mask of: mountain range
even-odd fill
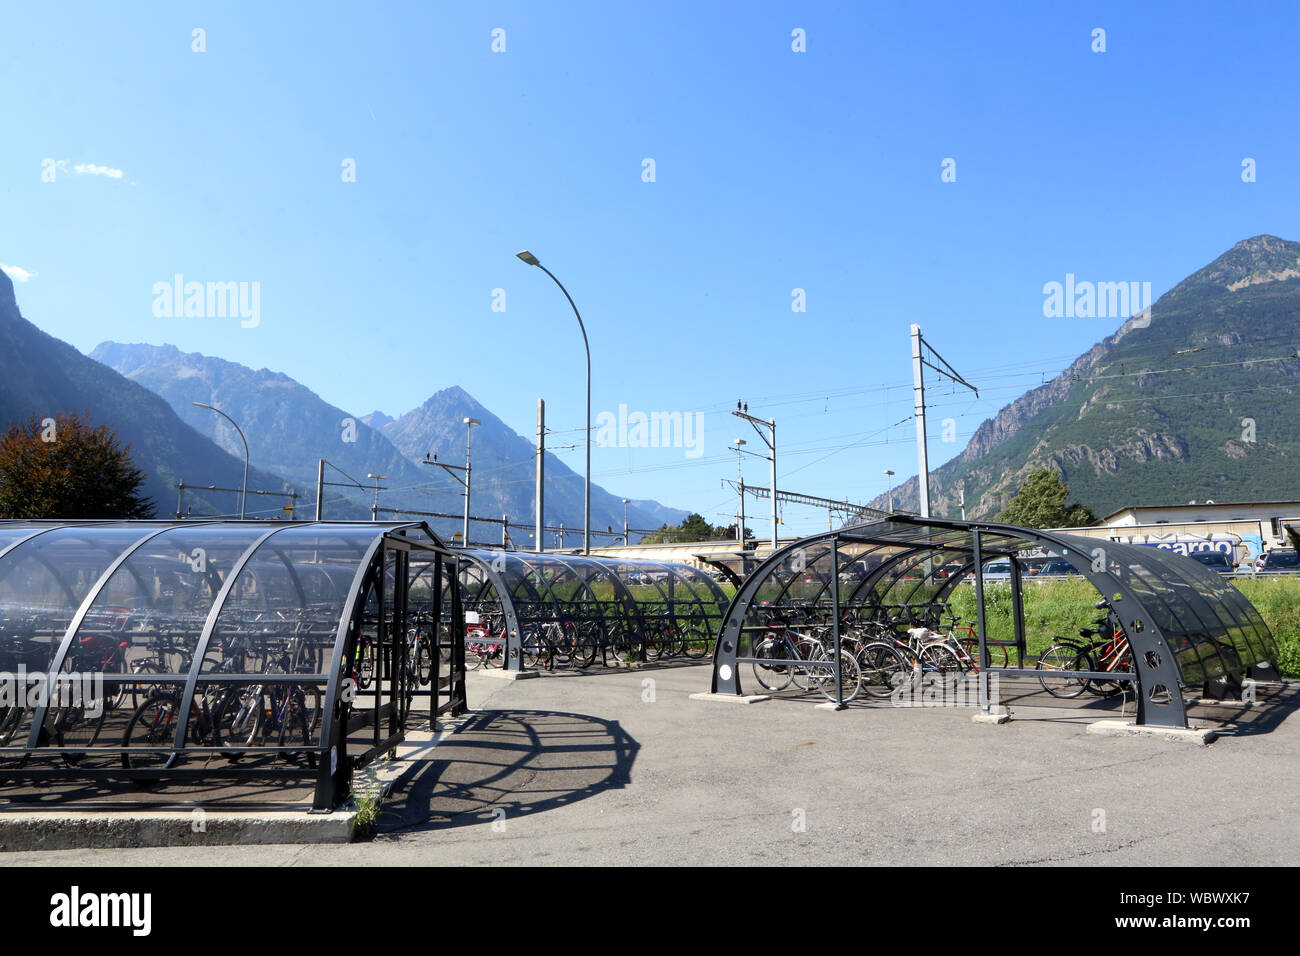
[[[1178,504],[1193,500],[1294,500],[1300,496],[1300,274],[1300,243],[1264,234],[1242,241],[1187,278],[1077,359],[1058,377],[1026,393],[982,423],[961,453],[930,473],[931,514],[959,518],[962,490],[968,518],[991,518],[1003,509],[1032,469],[1045,466],[1059,472],[1071,489],[1071,497],[1101,517],[1128,505]],[[893,488],[894,507],[914,510],[919,506],[916,476]],[[887,495],[870,503],[886,508]]]
[[[153,500],[159,517],[170,516],[177,504],[176,482],[239,489],[243,478],[243,456],[229,454],[183,420],[163,398],[37,328],[20,314],[11,279],[0,269],[0,430],[35,417],[42,419],[64,413],[85,413],[92,425],[107,423],[116,430],[120,441],[129,445],[134,461],[147,475],[141,492]],[[237,514],[238,495],[193,489],[186,493],[185,506],[201,514]],[[291,483],[258,467],[249,473],[249,486],[279,492],[292,492]],[[279,514],[284,499],[267,497],[249,504],[248,514]]]
[[[243,444],[224,418],[191,404],[197,400],[217,406],[241,424],[254,462],[294,483],[314,489],[319,458],[329,461],[325,480],[350,487],[326,487],[324,517],[338,517],[337,508],[368,513],[379,485],[379,508],[462,515],[464,495],[457,478],[438,467],[420,463],[431,453],[450,466],[465,464],[466,417],[480,420],[472,437],[472,515],[531,525],[534,516],[535,450],[533,442],[515,433],[498,417],[459,386],[443,387],[419,407],[393,419],[379,411],[361,417],[332,405],[305,386],[284,374],[265,369],[256,370],[219,358],[180,351],[177,347],[104,342],[92,351],[91,357],[161,397],[185,422],[233,453],[242,454]],[[549,451],[546,456],[546,523],[581,530],[583,522],[583,479]],[[629,527],[646,529],[677,522],[688,513],[650,501],[631,501],[626,509]],[[594,484],[592,488],[592,529],[620,531],[623,526],[623,499]],[[470,540],[500,543],[501,527],[472,522]],[[430,519],[435,529],[450,536],[461,529],[458,519]],[[528,530],[511,530],[516,547],[532,546]],[[573,546],[579,538],[566,535],[565,544]]]

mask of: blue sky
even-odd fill
[[[732,438],[756,438],[727,413],[738,397],[779,425],[782,489],[865,500],[885,491],[884,468],[915,473],[908,332],[911,321],[981,392],[931,392],[931,465],[955,455],[981,421],[1115,329],[1117,318],[1044,318],[1043,283],[1065,279],[1151,282],[1156,297],[1241,239],[1264,232],[1295,239],[1300,156],[1297,7],[1290,4],[1100,4],[1056,5],[656,3],[652,5],[566,4],[5,4],[0,42],[0,81],[6,91],[0,169],[0,252],[27,318],[86,352],[103,340],[164,343],[290,374],[347,411],[401,414],[444,386],[459,384],[525,435],[544,396],[557,442],[578,441],[583,412],[583,355],[577,327],[559,289],[513,256],[527,246],[567,285],[583,312],[593,348],[593,409],[704,412],[704,453],[689,459],[682,448],[597,448],[595,479],[613,492],[698,510],[719,524],[734,510]],[[260,319],[155,317],[153,286],[180,273],[188,280],[260,283]],[[787,532],[824,529],[826,514],[786,508]],[[767,483],[765,463],[746,460],[747,481]],[[956,441],[942,442],[942,418],[956,420]],[[1244,158],[1256,160],[1257,181],[1242,182]],[[792,312],[792,289],[805,290],[806,312]],[[1094,28],[1105,29],[1105,53],[1092,52]],[[793,30],[805,31],[807,52],[792,51]],[[356,160],[356,182],[343,182],[344,160]],[[494,289],[505,289],[505,312],[492,311]],[[203,29],[206,52],[192,52],[194,28]],[[44,160],[55,160],[55,182],[41,181]],[[940,179],[947,158],[955,160],[956,182]],[[493,52],[493,29],[504,30],[505,52]]]

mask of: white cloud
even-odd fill
[[[11,265],[0,263],[0,268],[16,282],[24,283],[35,277],[38,273],[19,266]]]
[[[122,179],[124,175],[123,170],[109,167],[92,164],[78,164],[74,167],[74,171],[79,175],[90,175],[103,176],[114,179]]]

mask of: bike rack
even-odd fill
[[[1096,588],[1123,626],[1133,651],[1134,671],[1130,675],[1103,671],[1052,671],[1062,677],[1123,682],[1134,686],[1138,725],[1167,728],[1187,727],[1182,690],[1277,659],[1277,643],[1255,607],[1215,572],[1163,550],[1000,524],[893,515],[802,539],[773,552],[741,585],[724,615],[714,660],[712,691],[718,694],[743,695],[738,664],[754,662],[749,635],[763,628],[763,614],[808,603],[823,608],[829,616],[839,650],[839,624],[847,607],[878,614],[884,606],[939,607],[962,580],[973,579],[976,595],[980,675],[1039,676],[1044,672],[1024,667],[1025,630],[1022,583],[1017,553],[1039,548],[1067,562]],[[989,667],[983,569],[986,562],[1011,558],[1010,592],[1017,667]],[[987,689],[981,691],[981,706],[988,712]]]
[[[461,577],[461,591],[474,594],[470,609],[498,608],[505,622],[505,670],[524,670],[524,635],[529,628],[555,623],[565,626],[589,623],[597,626],[599,651],[645,644],[647,633],[665,618],[678,628],[686,622],[702,623],[713,641],[728,599],[712,578],[695,568],[680,564],[551,553],[458,549],[456,553],[466,562]]]
[[[0,673],[39,658],[49,662],[33,694],[0,705],[0,788],[45,782],[249,785],[311,787],[315,811],[331,811],[349,797],[353,772],[397,747],[414,719],[432,726],[440,716],[465,711],[463,648],[442,636],[463,632],[458,588],[442,586],[457,580],[461,559],[420,522],[148,521],[0,522]],[[432,654],[430,682],[421,687],[407,660],[409,629],[426,626],[446,653]],[[377,671],[371,687],[356,687],[358,641],[372,630]],[[105,688],[98,700],[53,695],[78,674]],[[433,588],[414,587],[428,577]],[[413,706],[427,700],[427,713]]]

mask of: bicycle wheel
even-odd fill
[[[862,646],[857,657],[861,675],[862,688],[869,696],[880,699],[889,699],[896,688],[907,682],[910,677],[911,669],[904,657],[891,645],[881,642],[875,642]]]
[[[816,689],[818,679],[825,673],[824,669],[809,666],[805,664],[791,665],[793,680],[796,686],[805,691]],[[795,642],[796,656],[803,661],[815,661],[824,659],[829,661],[830,657],[823,645],[811,638],[804,637]]]
[[[213,718],[215,743],[219,746],[229,744],[252,748],[259,745],[266,706],[262,685],[250,685],[246,687],[229,689],[214,709]],[[223,751],[223,755],[233,762],[244,756],[244,751]]]
[[[1115,681],[1103,679],[1093,679],[1086,682],[1088,692],[1103,697],[1111,697],[1123,692],[1128,681]],[[1116,673],[1132,674],[1134,669],[1133,657],[1131,648],[1126,644],[1121,654],[1112,663],[1103,669]]]
[[[589,634],[575,635],[575,642],[570,653],[570,663],[580,669],[585,669],[594,663],[599,650],[597,638]]]
[[[51,738],[54,745],[60,747],[92,747],[99,736],[107,715],[106,703],[101,699],[98,715],[88,716],[84,704],[62,708],[51,716],[51,724],[46,724],[53,727]],[[84,758],[85,754],[64,753],[63,758],[67,765],[74,766]]]
[[[416,642],[415,657],[415,676],[417,683],[421,686],[426,686],[431,683],[433,672],[433,652],[428,636],[420,636]]]
[[[693,660],[699,660],[708,655],[710,640],[708,633],[705,629],[697,625],[691,625],[686,631],[682,649],[685,656]]]
[[[358,643],[356,652],[357,662],[357,685],[359,689],[364,690],[368,689],[374,679],[375,671],[375,645],[368,639],[360,639]]]
[[[988,655],[990,667],[1006,667],[1009,661],[1006,646],[986,642],[986,650]],[[960,641],[962,649],[975,665],[979,667],[979,639],[967,638]]]
[[[790,666],[783,664],[754,662],[752,668],[756,681],[766,690],[774,692],[782,691],[791,683],[793,676]],[[770,637],[766,637],[753,648],[752,656],[759,659],[778,660],[784,658],[786,654],[785,644]]]
[[[965,668],[961,660],[953,649],[944,642],[934,642],[923,646],[920,650],[919,657],[923,675],[932,674],[938,674],[948,679],[964,672]]]
[[[1093,670],[1088,653],[1081,647],[1067,643],[1053,644],[1040,657],[1034,669],[1046,672],[1073,670]],[[1053,676],[1045,672],[1038,678],[1044,689],[1053,696],[1065,699],[1075,698],[1082,694],[1088,681],[1084,679],[1065,676]]]
[[[833,668],[834,659],[832,654],[824,654],[817,660],[827,665],[810,669],[810,685],[820,691],[829,701],[845,703],[855,700],[862,688],[861,672],[858,662],[850,652],[841,649],[840,658],[840,689],[843,697],[837,699],[837,685],[835,672]]]
[[[0,709],[0,746],[8,746],[12,743],[24,721],[25,708],[14,706],[6,706]]]
[[[310,705],[302,688],[297,686],[282,687],[275,697],[278,701],[279,732],[277,741],[280,746],[302,745],[306,748],[310,748],[313,742],[313,736],[311,728]],[[282,754],[287,761],[296,762],[304,755],[300,751],[289,751]],[[315,767],[315,753],[307,749],[307,761],[309,766]]]
[[[151,697],[138,706],[127,725],[122,742],[125,747],[171,747],[174,739],[177,716],[180,702],[173,694],[162,694]],[[166,769],[174,764],[178,755],[174,753],[142,752],[122,752],[121,759],[123,767],[129,769],[147,768],[152,769]]]

